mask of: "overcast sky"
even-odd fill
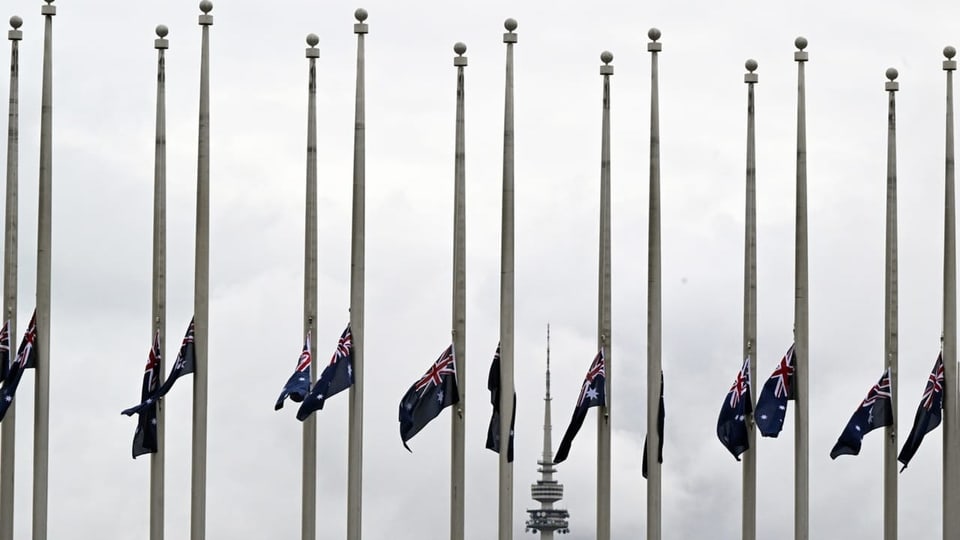
[[[483,448],[490,407],[484,382],[498,339],[504,18],[516,17],[516,375],[518,398],[514,500],[515,535],[521,538],[542,438],[545,326],[552,326],[554,441],[559,441],[596,348],[601,96],[600,52],[612,51],[613,333],[609,364],[613,401],[613,538],[638,538],[645,529],[645,490],[639,462],[646,428],[646,309],[650,68],[647,29],[660,27],[663,254],[663,351],[667,412],[663,473],[664,539],[738,538],[741,467],[715,438],[716,414],[741,362],[746,98],[744,60],[757,59],[758,308],[757,381],[764,380],[792,342],[796,97],[795,37],[809,38],[807,78],[810,251],[810,537],[876,539],[881,531],[881,433],[867,435],[860,457],[827,455],[854,409],[883,370],[883,274],[887,104],[884,70],[898,68],[900,431],[903,440],[939,348],[941,312],[945,44],[960,45],[960,5],[941,2],[551,2],[338,2],[218,0],[211,30],[211,254],[207,532],[211,538],[299,538],[301,427],[290,406],[276,413],[271,406],[295,365],[302,344],[303,224],[307,83],[306,34],[318,34],[319,289],[318,360],[327,359],[348,319],[355,62],[354,8],[368,8],[367,65],[366,375],[363,532],[367,539],[438,540],[448,536],[449,410],[414,438],[408,454],[397,435],[399,398],[450,342],[455,82],[453,43],[467,43],[467,370],[460,374],[467,415],[467,538],[485,540],[497,535],[497,456]],[[150,345],[151,243],[157,23],[170,26],[168,61],[168,360],[173,356],[192,313],[199,55],[196,2],[60,1],[54,23],[54,137],[49,538],[126,540],[147,537],[149,459],[129,459],[135,421],[118,413],[138,400],[143,366]],[[39,0],[7,0],[0,15],[24,17],[20,62],[20,331],[34,306],[42,19]],[[319,414],[318,538],[344,538],[346,528],[347,398],[337,395]],[[780,438],[758,441],[758,538],[791,537],[793,504],[793,414]],[[900,481],[900,534],[911,539],[940,537],[942,429],[930,434]],[[191,382],[187,377],[167,396],[167,537],[185,538],[189,529]],[[593,410],[558,474],[571,515],[570,540],[594,538],[596,425]],[[17,397],[16,539],[29,538],[34,378],[27,376]]]

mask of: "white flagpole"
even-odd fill
[[[19,42],[22,38],[22,19],[16,15],[10,18],[11,30],[7,33],[11,44],[11,58],[7,155],[4,260],[4,299],[3,312],[5,319],[9,321],[8,333],[11,345],[11,359],[16,335],[18,257],[18,173],[19,141],[19,93],[18,89],[19,57]],[[11,403],[2,424],[2,442],[0,448],[0,540],[13,540],[15,459],[15,403]]]
[[[808,287],[807,210],[807,183],[805,97],[805,64],[808,60],[808,53],[804,51],[808,40],[799,36],[794,42],[798,50],[794,54],[798,69],[797,142],[796,185],[795,274],[794,350],[795,386],[794,390],[795,402],[795,540],[809,540],[809,402],[808,398],[809,380],[808,366],[809,336],[808,314],[809,310]]]
[[[365,9],[356,9],[354,31],[357,36],[357,55],[353,184],[350,313],[353,348],[353,361],[354,383],[350,390],[348,450],[348,484],[347,507],[348,511],[347,540],[361,540],[362,510],[363,407],[364,340],[365,215],[365,76],[364,39],[369,30],[365,21],[369,15]]]
[[[647,47],[651,55],[651,92],[650,127],[648,265],[647,390],[647,540],[661,540],[661,465],[659,461],[660,435],[658,431],[659,398],[661,393],[661,345],[662,333],[661,310],[661,227],[660,204],[660,157],[658,57],[663,45],[657,41],[661,34],[657,28],[651,28],[647,33],[651,41]]]
[[[956,286],[956,224],[953,95],[953,72],[958,64],[953,59],[956,53],[955,47],[946,47],[943,52],[946,59],[943,63],[943,69],[946,73],[945,200],[944,229],[944,252],[943,345],[942,358],[944,367],[945,385],[943,405],[943,507],[942,524],[944,540],[950,540],[960,537],[960,484],[960,408],[957,401],[957,349]]]
[[[502,204],[500,311],[501,368],[500,373],[500,439],[501,449],[499,453],[499,540],[511,540],[513,536],[513,465],[508,459],[510,422],[513,412],[514,378],[514,219],[514,79],[513,50],[517,40],[517,21],[509,17],[503,24],[507,32],[503,34],[503,41],[506,45],[506,56]]]
[[[884,84],[888,95],[888,145],[887,149],[886,216],[885,326],[885,349],[886,367],[890,369],[891,403],[894,419],[897,419],[898,389],[898,315],[897,202],[896,137],[895,92],[899,90],[899,85],[895,80],[898,75],[897,70],[890,68],[885,72],[889,82]],[[897,536],[897,479],[898,470],[897,457],[898,451],[897,424],[885,427],[883,470],[884,474],[883,528],[884,540],[895,540]]]
[[[36,343],[37,349],[36,368],[33,482],[33,540],[47,540],[49,425],[49,397],[51,309],[51,242],[52,220],[52,147],[53,95],[52,82],[52,20],[57,8],[52,5],[53,0],[45,0],[47,5],[42,6],[41,13],[45,18],[44,37],[40,145],[38,227],[37,246],[36,320],[37,332]]]
[[[611,298],[611,247],[610,144],[610,77],[613,73],[613,66],[609,65],[614,56],[608,51],[601,53],[601,61],[605,64],[600,67],[600,73],[603,79],[600,205],[598,341],[598,346],[604,350],[605,372],[605,405],[600,408],[598,416],[597,485],[597,517],[596,531],[597,540],[610,540],[611,528],[610,498],[611,494],[611,419],[612,403]]]
[[[154,189],[152,304],[152,320],[151,343],[154,335],[159,335],[160,356],[154,368],[154,373],[160,374],[164,373],[166,322],[165,300],[166,290],[166,152],[165,105],[165,50],[170,46],[167,39],[168,27],[159,24],[156,28],[155,48],[158,52]],[[157,452],[151,455],[150,506],[150,540],[164,540],[164,494],[165,442],[164,406],[162,401],[158,401],[156,416],[157,440]]]
[[[195,266],[195,306],[194,310],[195,324],[195,364],[193,400],[191,520],[191,540],[201,540],[205,539],[206,508],[207,393],[208,379],[209,311],[209,223],[210,149],[209,30],[213,23],[213,16],[209,14],[213,6],[209,0],[202,0],[199,6],[202,13],[197,21],[202,28],[199,117]]]
[[[319,49],[315,47],[319,42],[318,36],[310,33],[305,40],[309,46],[304,53],[309,62],[308,88],[307,141],[305,211],[304,300],[303,334],[311,336],[316,336],[318,251],[317,230],[317,131],[316,108],[316,60],[319,56]],[[303,423],[302,490],[302,515],[301,532],[302,540],[316,540],[317,442],[316,415],[311,414]],[[316,356],[315,339],[310,339],[311,364],[310,371],[311,389],[316,380],[319,367]]]
[[[454,45],[454,50],[458,56],[453,59],[457,72],[457,93],[455,139],[454,233],[453,246],[453,318],[452,322],[455,365],[460,399],[452,418],[451,437],[451,503],[450,534],[451,540],[463,540],[465,529],[465,410],[467,386],[466,381],[465,328],[465,192],[465,92],[464,69],[467,64],[466,45],[459,42]],[[507,447],[502,445],[501,452],[507,452]]]
[[[755,108],[754,87],[758,80],[758,75],[754,73],[758,66],[755,60],[746,60],[745,66],[748,71],[743,80],[748,86],[748,108],[746,174],[744,294],[743,356],[751,358],[749,378],[750,384],[749,398],[752,410],[755,405],[755,393],[753,389],[753,374],[756,370],[757,330],[756,219],[755,120]],[[743,496],[742,521],[742,540],[756,540],[756,458],[757,452],[755,424],[752,411],[746,417],[749,448],[743,455],[742,482]]]

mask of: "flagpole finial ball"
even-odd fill
[[[943,53],[945,57],[949,60],[953,58],[956,54],[956,49],[952,46],[948,46],[943,49]]]
[[[893,81],[898,77],[898,71],[894,68],[888,68],[885,73],[888,80]]]
[[[15,15],[11,17],[9,21],[11,26],[14,30],[18,29],[22,26],[23,22],[22,18],[18,16]]]
[[[205,14],[209,14],[209,12],[213,9],[213,5],[211,1],[209,0],[204,0],[200,2],[199,6],[201,11]]]
[[[661,31],[657,28],[653,27],[655,28],[650,28],[648,32],[648,38],[653,41],[657,41],[661,36]]]
[[[365,9],[361,8],[358,8],[355,12],[355,16],[356,20],[362,23],[368,18],[368,13]]]
[[[311,47],[316,47],[319,42],[319,38],[316,34],[312,33],[311,33],[307,35],[306,40],[307,44]]]
[[[518,26],[518,24],[516,20],[512,18],[509,18],[505,20],[504,25],[505,29],[509,32],[513,32]]]
[[[55,1],[53,0],[45,0],[45,2],[49,5],[53,3]]]
[[[807,47],[808,43],[807,39],[804,37],[800,36],[795,39],[795,44],[796,48],[802,51],[803,50]]]
[[[600,56],[602,62],[606,63],[604,64],[609,64],[613,59],[613,55],[611,52],[607,51],[603,51]]]
[[[462,55],[466,52],[467,48],[465,44],[461,42],[457,42],[454,46],[454,50],[456,54],[461,55]]]
[[[758,68],[758,64],[756,60],[752,59],[748,59],[745,63],[745,66],[748,71],[752,73],[753,72]]]
[[[158,37],[162,39],[166,37],[168,35],[169,31],[167,26],[161,24],[156,27],[155,31]]]

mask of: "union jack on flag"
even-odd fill
[[[942,399],[942,395],[944,386],[944,368],[941,354],[937,360],[934,369],[929,376],[922,400],[922,406],[928,410],[932,408],[936,397]]]
[[[793,359],[794,347],[791,346],[778,365],[772,375],[776,380],[775,396],[778,398],[790,398],[790,384],[795,371],[793,364]]]
[[[149,353],[147,362],[145,366],[144,379],[144,390],[148,393],[142,398],[145,399],[159,386],[159,369],[161,361],[160,342],[160,331],[156,330],[153,344]]]
[[[3,385],[0,391],[0,420],[1,422],[13,400],[23,373],[26,369],[35,367],[35,359],[36,353],[35,344],[37,335],[36,324],[36,313],[34,312],[20,345],[18,349],[18,353],[15,361],[9,365]],[[9,344],[9,333],[6,330],[6,339]],[[9,354],[9,345],[6,352]]]
[[[586,400],[592,400],[601,397],[605,398],[605,392],[601,392],[602,389],[598,389],[595,384],[597,378],[601,377],[601,382],[605,382],[605,361],[603,349],[601,349],[591,364],[586,375],[577,403],[577,407],[582,406]],[[603,398],[600,405],[606,400]]]
[[[283,388],[275,404],[275,410],[281,409],[286,398],[289,397],[295,402],[302,402],[307,394],[310,392],[312,355],[311,350],[311,332],[308,331],[295,370]]]
[[[866,397],[863,401],[860,407],[862,408],[871,406],[879,399],[891,399],[891,390],[890,371],[889,366],[880,380],[869,391]]]
[[[763,385],[757,400],[754,414],[756,425],[762,436],[767,437],[777,437],[782,430],[787,410],[788,400],[794,399],[794,393],[793,382],[795,374],[794,361],[794,348],[792,344],[772,374]]]
[[[415,389],[422,395],[432,386],[441,384],[443,375],[452,375],[456,377],[455,361],[453,351],[453,347],[451,344],[427,371],[422,378],[415,383]]]
[[[312,362],[311,351],[311,337],[310,332],[308,332],[306,338],[296,369],[297,372],[308,372]]]
[[[730,389],[728,394],[729,398],[729,406],[732,408],[737,408],[741,399],[750,389],[750,357],[748,356],[744,361],[741,369],[738,373],[733,384]]]
[[[717,424],[717,434],[720,441],[739,462],[742,453],[749,449],[749,441],[746,420],[747,415],[752,409],[751,394],[750,357],[746,356],[741,367],[723,402]]]
[[[881,427],[892,426],[894,422],[891,393],[890,368],[888,367],[878,382],[872,386],[863,402],[854,412],[830,453],[831,458],[835,459],[840,455],[858,455],[861,449],[863,437],[869,432]]]
[[[330,360],[330,365],[334,365],[339,360],[343,359],[352,355],[352,333],[350,327],[348,326],[339,339],[336,349]]]

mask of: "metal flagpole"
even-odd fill
[[[19,69],[19,42],[22,38],[22,33],[19,29],[23,21],[19,16],[13,16],[10,20],[11,29],[7,34],[11,44],[11,58],[7,154],[5,233],[4,251],[3,312],[5,318],[9,323],[8,334],[12,339],[16,334],[18,258],[18,189],[19,121],[18,77]],[[13,540],[15,458],[15,403],[11,403],[2,424],[2,441],[0,449],[0,540]]]
[[[809,404],[808,399],[809,377],[808,368],[809,333],[808,318],[809,309],[808,288],[807,209],[806,123],[805,118],[805,64],[808,60],[808,53],[804,51],[808,40],[799,36],[794,42],[798,50],[794,54],[798,69],[797,136],[796,189],[795,270],[794,352],[795,384],[794,392],[795,400],[795,540],[808,540],[809,536]]]
[[[454,45],[455,54],[454,63],[457,70],[457,88],[455,152],[454,221],[453,257],[453,306],[452,323],[455,366],[460,397],[456,413],[452,415],[451,440],[451,503],[450,540],[463,540],[465,528],[465,415],[466,393],[465,316],[465,155],[465,102],[464,69],[467,64],[467,57],[462,56],[466,51],[466,45],[459,42]]]
[[[890,369],[891,403],[894,419],[897,419],[898,403],[898,321],[897,196],[895,92],[900,88],[896,81],[898,71],[890,67],[885,73],[888,80],[885,84],[889,102],[888,111],[887,181],[886,216],[885,326],[884,334],[886,366]],[[897,460],[898,450],[896,424],[885,427],[885,436],[883,467],[884,475],[884,519],[884,540],[895,540],[897,536],[897,483],[898,465]]]
[[[52,65],[52,20],[57,8],[52,5],[53,0],[45,0],[47,5],[42,6],[41,13],[45,17],[43,65],[40,146],[36,303],[37,350],[36,367],[33,482],[33,540],[45,540],[47,536],[48,483],[49,419],[49,390],[51,309],[52,158],[52,118],[53,114]]]
[[[209,14],[213,6],[209,0],[202,0],[199,6],[202,13],[197,21],[202,28],[199,117],[195,266],[195,305],[194,310],[195,324],[195,364],[193,402],[191,519],[191,540],[201,540],[205,539],[207,414],[209,319],[209,212],[210,164],[209,67],[209,32],[214,17]]]
[[[365,21],[369,15],[363,8],[355,10],[355,17],[358,23],[354,24],[354,32],[357,36],[357,53],[353,189],[350,312],[353,346],[354,383],[350,390],[348,458],[347,540],[361,540],[363,431],[364,315],[365,235],[365,118],[364,39],[369,30]]]
[[[661,260],[660,173],[659,94],[658,57],[663,45],[657,41],[661,34],[657,28],[651,28],[648,32],[648,50],[651,54],[650,160],[649,166],[648,289],[647,361],[647,531],[647,540],[659,540],[661,536],[661,466],[659,461],[660,435],[657,429],[661,388],[661,342],[662,334],[661,311]]]
[[[754,73],[758,66],[756,60],[750,59],[744,65],[749,72],[744,75],[744,82],[748,85],[746,177],[745,230],[744,301],[743,356],[751,358],[748,376],[750,387],[749,395],[751,410],[746,416],[748,443],[748,450],[743,454],[742,487],[743,506],[742,511],[742,540],[756,540],[756,432],[752,410],[755,404],[752,373],[756,371],[757,331],[756,217],[755,117],[755,109],[754,86],[758,81],[758,75]]]
[[[166,312],[165,307],[166,283],[166,160],[165,97],[165,51],[169,45],[167,38],[169,28],[160,24],[156,29],[155,49],[158,53],[154,188],[152,306],[152,325],[151,340],[155,334],[161,337],[159,341],[160,355],[154,368],[155,373],[164,373]],[[164,437],[164,403],[158,400],[156,416],[157,438],[157,451],[151,455],[150,508],[150,540],[164,540],[164,454],[165,450]]]
[[[942,357],[944,368],[946,398],[943,402],[944,431],[943,440],[943,539],[948,540],[960,537],[960,513],[956,512],[960,504],[960,434],[960,407],[958,407],[957,374],[956,262],[955,168],[954,153],[953,74],[957,64],[953,59],[956,53],[955,47],[946,47],[943,52],[946,59],[943,63],[943,69],[946,73],[946,124],[945,179],[944,251],[943,344]]]
[[[603,79],[602,114],[602,134],[600,196],[599,280],[598,333],[599,347],[604,350],[606,386],[606,403],[601,409],[598,415],[597,486],[597,540],[610,540],[611,517],[610,512],[611,480],[611,412],[612,406],[611,345],[611,250],[610,246],[611,230],[610,171],[610,77],[613,73],[613,66],[609,65],[614,56],[608,51],[601,53],[601,61],[605,64],[600,67],[600,73]]]
[[[513,414],[514,374],[514,193],[514,119],[513,50],[518,37],[514,31],[517,27],[517,20],[508,17],[503,25],[508,32],[503,34],[503,41],[506,45],[506,56],[502,204],[500,311],[500,409],[499,496],[499,540],[511,540],[513,536],[512,522],[513,512],[513,465],[509,460],[510,420]]]
[[[316,60],[319,56],[319,49],[315,47],[319,42],[318,36],[311,33],[305,38],[308,45],[305,54],[309,64],[307,134],[305,218],[304,293],[303,331],[305,335],[315,336],[317,311],[318,249],[317,228],[317,139],[316,100]],[[303,423],[302,490],[302,519],[301,528],[302,540],[316,540],[317,444],[316,415],[310,415]],[[310,371],[311,389],[316,382],[319,365],[316,361],[315,339],[310,339],[311,366]]]

